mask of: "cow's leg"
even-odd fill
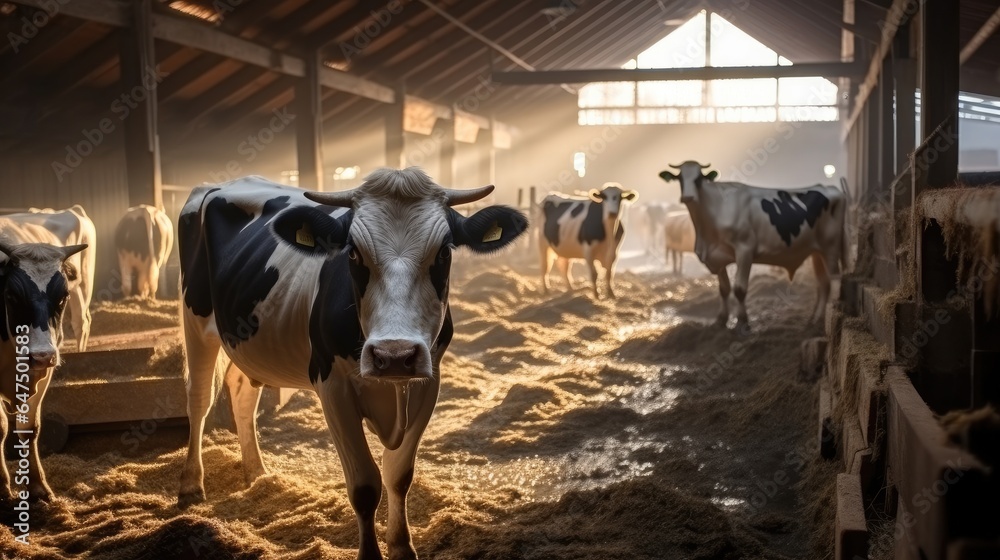
[[[132,268],[127,260],[129,260],[123,253],[119,252],[118,256],[119,262],[119,271],[121,276],[122,294],[125,298],[133,295],[132,290]]]
[[[810,319],[810,324],[814,324],[818,321],[822,320],[830,292],[830,276],[823,256],[818,253],[812,254],[812,262],[816,278],[817,286],[817,297],[814,309]]]
[[[675,262],[677,269],[677,274],[683,277],[683,266],[684,252],[677,249],[674,253]]]
[[[751,252],[746,250],[740,251],[738,249],[736,257],[737,270],[733,288],[733,292],[737,300],[738,307],[736,328],[740,332],[749,332],[749,327],[748,316],[745,303],[748,287],[749,277],[752,265],[752,260],[753,256]]]
[[[381,560],[382,556],[377,543],[374,518],[381,497],[382,485],[378,467],[372,457],[362,426],[362,416],[353,384],[346,380],[331,376],[316,389],[344,472],[349,500],[355,512],[359,528],[359,560]]]
[[[595,298],[599,298],[598,285],[598,272],[595,263],[592,246],[584,245],[583,250],[583,257],[587,265],[590,274],[590,278],[594,296]]]
[[[249,379],[235,364],[231,364],[227,370],[225,377],[225,383],[230,395],[238,438],[240,443],[244,476],[248,487],[260,476],[267,474],[261,455],[257,434],[256,413],[262,390],[261,386],[254,387]]]
[[[613,289],[614,276],[617,257],[617,252],[612,252],[606,262],[601,263],[605,268],[605,276],[607,292],[610,298],[615,299],[616,295]]]
[[[77,340],[78,351],[85,351],[88,341],[91,321],[91,317],[89,311],[85,305],[84,296],[82,288],[78,286],[70,294],[67,311],[69,312],[71,325]]]
[[[160,269],[157,263],[154,261],[151,265],[148,270],[147,280],[149,288],[149,297],[155,301],[158,288],[159,276]]]
[[[407,430],[400,447],[395,450],[386,450],[383,455],[383,480],[388,496],[388,524],[386,538],[389,551],[389,560],[414,560],[417,556],[411,541],[406,512],[406,497],[414,476],[414,465],[418,445],[435,406],[439,385],[439,378],[436,374],[434,379],[426,383],[411,384],[409,391],[410,415]],[[413,409],[419,403],[415,418]]]
[[[570,267],[570,262],[568,258],[558,257],[556,260],[556,264],[563,278],[567,288],[567,290],[572,291],[573,287],[572,282],[569,275]]]
[[[719,290],[721,302],[721,307],[714,325],[725,328],[729,318],[729,296],[731,289],[728,273],[725,266],[722,266],[717,274],[719,282]]]
[[[6,461],[0,460],[0,506],[6,507],[14,497],[11,488],[11,481],[10,474],[6,465]],[[5,410],[0,410],[0,452],[4,451],[6,439],[9,434],[8,428],[9,426],[8,416]],[[0,409],[4,406],[0,404]]]
[[[187,374],[186,380],[187,400],[187,410],[189,422],[189,442],[187,458],[182,472],[178,497],[178,507],[183,508],[205,500],[204,473],[202,458],[202,439],[207,415],[216,397],[218,389],[221,385],[221,369],[216,366],[221,344],[220,340],[213,336],[204,334],[204,327],[208,319],[194,316],[185,310],[183,317]]]
[[[540,256],[541,257],[540,262],[542,289],[543,294],[547,294],[549,289],[548,282],[548,275],[553,263],[552,259],[553,255],[551,249],[544,240],[539,240]]]
[[[12,434],[15,438],[15,448],[23,442],[27,442],[28,478],[28,490],[31,501],[40,500],[50,501],[53,495],[52,491],[47,482],[40,459],[40,453],[38,447],[39,432],[41,428],[41,408],[45,393],[51,380],[53,370],[49,369],[46,374],[35,382],[34,393],[28,398],[27,403],[29,410],[27,415],[15,414],[15,429],[24,433],[16,433]],[[20,456],[21,449],[17,448]],[[23,418],[27,422],[20,422]]]
[[[151,265],[146,265],[144,262],[141,266],[137,267],[137,290],[139,297],[145,299],[149,297],[149,293],[150,284],[149,284]]]

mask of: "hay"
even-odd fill
[[[811,497],[811,480],[816,399],[813,386],[797,379],[800,340],[815,335],[805,323],[815,292],[807,273],[794,283],[755,276],[750,311],[755,330],[747,337],[709,326],[718,308],[715,279],[671,279],[655,275],[621,274],[618,301],[595,300],[585,291],[541,297],[537,292],[537,277],[493,264],[491,270],[454,278],[452,303],[457,335],[442,364],[442,388],[437,409],[424,437],[409,500],[409,518],[417,551],[429,558],[533,558],[559,560],[582,558],[809,558],[809,535],[829,531],[818,516],[800,514]],[[264,412],[259,419],[261,447],[270,474],[245,487],[236,436],[223,430],[207,434],[204,443],[207,502],[182,513],[174,507],[186,446],[186,431],[161,426],[135,449],[125,446],[120,432],[76,435],[65,452],[45,458],[50,483],[61,499],[48,524],[37,528],[28,558],[108,559],[185,557],[184,543],[199,543],[201,558],[343,559],[356,558],[357,530],[340,465],[315,394],[299,391],[282,410]],[[181,367],[178,344],[162,340],[147,368],[166,373]],[[788,478],[773,496],[754,506],[759,486],[780,472]],[[385,496],[375,516],[379,538],[384,540],[387,510]],[[0,528],[0,548],[12,546],[10,530]],[[377,462],[382,452],[376,437],[368,436]]]

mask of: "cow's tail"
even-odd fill
[[[849,265],[849,258],[851,242],[850,227],[850,219],[852,206],[851,195],[846,178],[841,177],[840,182],[844,198],[844,208],[840,219],[841,239],[840,264],[841,274],[847,273]]]

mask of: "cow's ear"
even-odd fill
[[[718,171],[714,170],[705,175],[705,177],[711,181],[715,181],[719,174]]]
[[[451,225],[452,235],[456,246],[465,246],[477,253],[491,253],[506,247],[525,231],[528,226],[528,220],[521,212],[506,206],[490,206],[479,211],[467,218],[449,208],[449,220]]]
[[[624,191],[622,194],[622,199],[626,200],[631,201],[635,200],[638,196],[637,192],[633,190],[627,190],[629,191]]]
[[[312,255],[326,254],[330,255],[340,253],[346,244],[353,215],[351,211],[336,217],[331,216],[326,212],[316,207],[293,207],[278,215],[275,219],[272,226],[274,232],[284,243],[301,252]]]
[[[67,260],[62,263],[62,271],[68,283],[72,283],[78,280],[79,276],[77,267]]]
[[[659,177],[665,181],[668,182],[675,180],[679,180],[679,177],[673,173],[667,170],[659,172]]]
[[[593,201],[599,203],[603,202],[604,199],[603,194],[601,191],[595,188],[596,189],[591,189],[588,193],[589,198]]]

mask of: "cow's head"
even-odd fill
[[[670,167],[678,170],[677,174],[667,171],[661,171],[659,175],[663,180],[669,182],[675,180],[679,180],[681,184],[681,197],[680,199],[682,203],[697,203],[699,200],[699,190],[704,180],[714,181],[718,176],[718,172],[714,170],[704,175],[702,170],[709,168],[711,164],[703,165],[695,161],[688,160],[680,165],[669,164]]]
[[[470,190],[443,189],[417,167],[402,170],[378,169],[368,176],[360,187],[349,191],[305,193],[307,198],[325,205],[350,208],[350,212],[336,218],[316,208],[291,208],[276,220],[275,231],[284,238],[294,237],[298,227],[309,226],[317,249],[339,258],[346,252],[361,328],[366,340],[361,352],[360,376],[395,381],[429,378],[433,375],[431,351],[438,343],[448,304],[449,279],[452,251],[462,245],[477,253],[492,253],[510,244],[527,228],[527,220],[519,211],[503,206],[489,206],[466,218],[450,206],[478,201],[493,192],[493,185]]]
[[[612,182],[608,182],[603,185],[601,190],[593,189],[589,190],[589,196],[594,202],[601,203],[603,208],[603,219],[616,219],[621,211],[621,206],[623,201],[631,201],[637,199],[638,193],[632,190],[625,190],[620,183]]]
[[[5,262],[0,263],[0,289],[3,299],[2,311],[3,324],[0,328],[5,340],[14,339],[17,347],[27,347],[28,364],[33,369],[45,369],[59,364],[58,348],[62,338],[62,314],[69,296],[69,286],[77,281],[79,272],[67,258],[85,249],[87,245],[60,247],[42,243],[29,243],[14,245],[0,242],[0,250],[5,257]],[[27,343],[22,345],[20,336],[26,336]]]

